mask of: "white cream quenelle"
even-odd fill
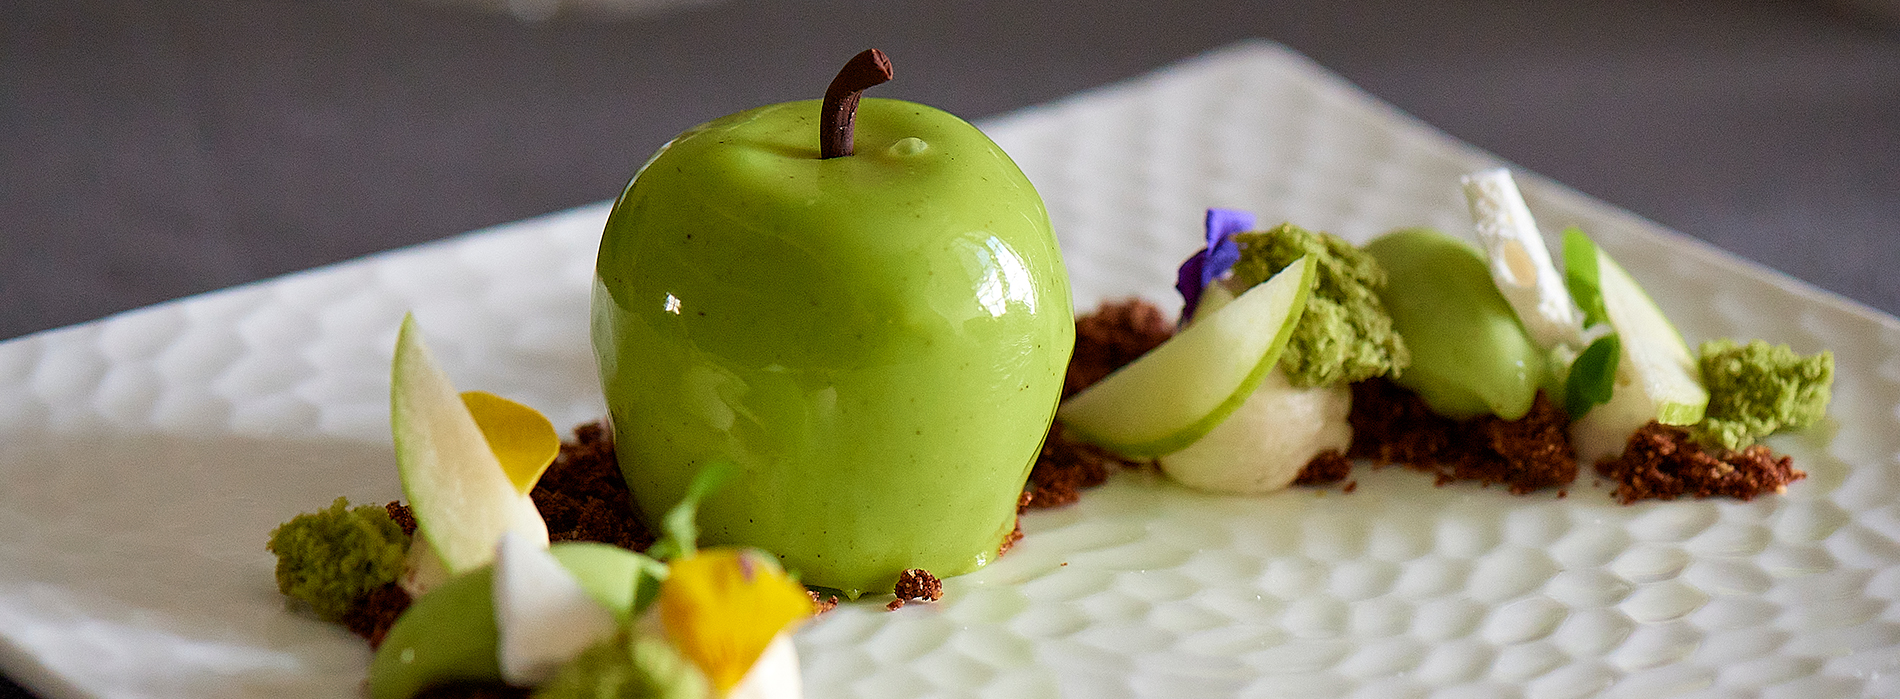
[[[1561,346],[1578,347],[1583,345],[1581,312],[1567,290],[1562,276],[1553,264],[1545,242],[1509,171],[1499,168],[1465,175],[1461,180],[1473,219],[1476,235],[1487,256],[1489,269],[1497,287],[1520,319],[1533,342],[1545,349]]]

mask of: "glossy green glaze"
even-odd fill
[[[1530,341],[1516,315],[1493,283],[1480,250],[1470,244],[1435,231],[1417,229],[1394,232],[1373,241],[1364,248],[1386,268],[1389,283],[1379,294],[1412,355],[1412,362],[1394,381],[1418,393],[1432,410],[1449,417],[1463,419],[1489,413],[1515,420],[1527,413],[1546,374],[1544,354]]]
[[[967,572],[989,561],[1013,525],[1015,503],[1056,406],[1074,332],[1068,281],[1039,195],[1008,157],[973,126],[934,108],[892,100],[864,99],[856,121],[856,155],[818,159],[818,101],[786,103],[730,115],[684,133],[649,160],[615,205],[601,244],[594,301],[594,342],[623,470],[641,511],[652,518],[674,505],[699,467],[721,457],[739,464],[739,474],[699,510],[703,543],[753,545],[777,553],[805,582],[852,592],[888,592],[901,570],[922,567],[942,576]]]

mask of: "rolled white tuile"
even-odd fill
[[[513,686],[530,687],[550,679],[560,667],[592,645],[613,635],[619,627],[614,613],[592,597],[548,549],[510,530],[500,536],[493,571],[493,597],[498,636],[498,660],[503,679]]]
[[[1474,229],[1487,257],[1489,269],[1494,282],[1520,319],[1533,342],[1546,349],[1562,345],[1582,347],[1582,314],[1565,287],[1562,276],[1553,265],[1545,242],[1509,171],[1499,168],[1465,175],[1461,180],[1474,222]]]

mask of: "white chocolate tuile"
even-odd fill
[[[1582,315],[1553,264],[1545,242],[1509,171],[1499,168],[1468,174],[1461,178],[1479,242],[1485,250],[1492,278],[1504,297],[1517,314],[1533,342],[1546,349],[1560,345],[1581,346]]]
[[[498,661],[504,681],[515,686],[530,687],[550,679],[558,669],[593,644],[612,636],[619,627],[614,613],[592,597],[546,547],[509,530],[500,537],[493,572],[493,597],[498,636]]]

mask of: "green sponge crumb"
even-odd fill
[[[1741,346],[1729,339],[1704,342],[1700,348],[1700,366],[1710,399],[1704,420],[1695,427],[1696,440],[1737,451],[1780,429],[1798,429],[1812,425],[1824,415],[1831,396],[1834,361],[1831,351],[1804,358],[1785,345],[1772,345],[1758,339]]]
[[[402,570],[409,538],[389,516],[385,508],[367,505],[350,509],[347,499],[340,496],[327,508],[314,513],[300,514],[272,531],[267,549],[277,555],[276,577],[282,594],[306,602],[321,619],[337,622],[349,611],[356,599],[371,590],[396,580]]]
[[[1317,259],[1317,279],[1302,316],[1282,355],[1279,366],[1293,386],[1308,387],[1354,382],[1381,375],[1396,376],[1410,361],[1410,355],[1376,292],[1385,285],[1385,272],[1374,257],[1341,238],[1284,223],[1272,230],[1235,235],[1241,256],[1233,269],[1232,288],[1241,290],[1262,282],[1303,256],[1312,255]]]
[[[561,667],[554,677],[537,688],[533,695],[534,699],[699,699],[708,695],[708,684],[702,673],[669,644],[660,638],[648,636],[629,636],[624,632],[590,647]]]

